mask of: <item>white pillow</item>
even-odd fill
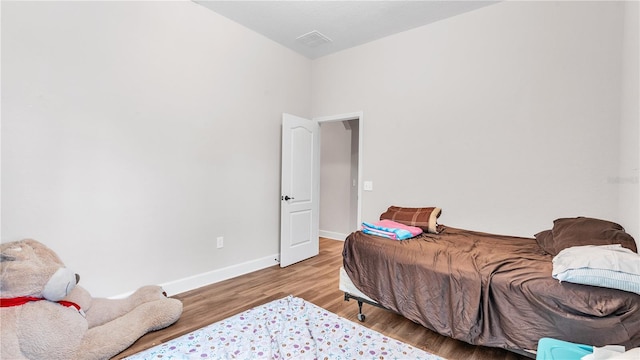
[[[560,281],[611,288],[632,292],[640,295],[640,255],[618,244],[597,246],[593,245],[570,247],[559,252],[553,259],[553,267],[552,276]]]

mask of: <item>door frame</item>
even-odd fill
[[[359,228],[359,227],[362,222],[362,185],[363,179],[362,173],[363,127],[363,111],[354,112],[334,115],[327,116],[315,117],[312,119],[320,124],[330,122],[339,122],[353,120],[358,120],[358,147],[357,192],[357,205],[356,224],[351,224],[354,226],[354,230]],[[320,136],[322,136],[322,131],[320,131]],[[321,198],[322,194],[320,194]]]

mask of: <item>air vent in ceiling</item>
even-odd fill
[[[313,48],[323,44],[331,42],[332,40],[318,31],[314,30],[310,32],[302,35],[296,38],[297,41],[301,42],[306,45]]]

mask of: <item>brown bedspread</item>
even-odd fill
[[[441,334],[473,344],[521,350],[534,350],[540,337],[548,337],[598,346],[618,344],[631,348],[640,346],[640,295],[619,290],[559,282],[552,278],[552,256],[545,253],[534,239],[497,235],[446,227],[440,234],[424,234],[409,240],[397,241],[356,232],[349,235],[345,241],[343,253],[343,266],[356,287],[383,306],[399,313],[407,318]]]

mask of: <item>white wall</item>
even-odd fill
[[[50,245],[82,278],[81,283],[97,297],[125,293],[145,284],[162,283],[262,259],[274,264],[273,255],[279,253],[279,221],[281,112],[310,117],[310,60],[293,52],[190,1],[155,2],[2,2],[2,242],[31,237]],[[224,235],[225,247],[216,250],[215,237]]]
[[[584,215],[619,221],[618,187],[610,185],[609,179],[618,175],[620,151],[621,64],[624,4],[605,2],[503,2],[315,60],[312,65],[313,115],[345,113],[357,108],[366,114],[367,123],[364,129],[363,178],[374,182],[374,192],[363,192],[363,221],[375,220],[389,205],[443,207],[442,224],[498,233],[528,236],[551,227],[554,218]],[[627,227],[637,229],[637,219],[624,219]]]
[[[612,178],[611,185],[619,187],[619,219],[629,233],[633,234],[640,249],[640,226],[639,222],[640,216],[639,205],[640,199],[639,184],[640,162],[639,156],[640,152],[639,144],[640,132],[640,94],[639,90],[640,76],[639,68],[640,60],[639,56],[640,48],[640,3],[636,1],[625,1],[624,31],[623,35],[622,84],[622,113],[620,129],[620,163],[619,176]]]
[[[510,2],[494,5],[320,59],[310,61],[192,2],[1,2],[2,117],[1,156],[2,242],[31,236],[50,245],[83,277],[81,283],[99,297],[119,294],[148,283],[164,283],[254,263],[263,264],[279,251],[280,116],[283,111],[309,117],[365,111],[363,178],[374,181],[374,192],[363,192],[363,220],[374,220],[389,204],[444,207],[441,222],[455,226],[526,236],[549,226],[555,217],[585,215],[618,220],[638,238],[638,203],[637,178],[638,110],[637,81],[637,41],[637,3],[556,3]],[[215,236],[225,236],[225,248],[215,250]],[[401,170],[391,171],[377,164],[394,164]]]

